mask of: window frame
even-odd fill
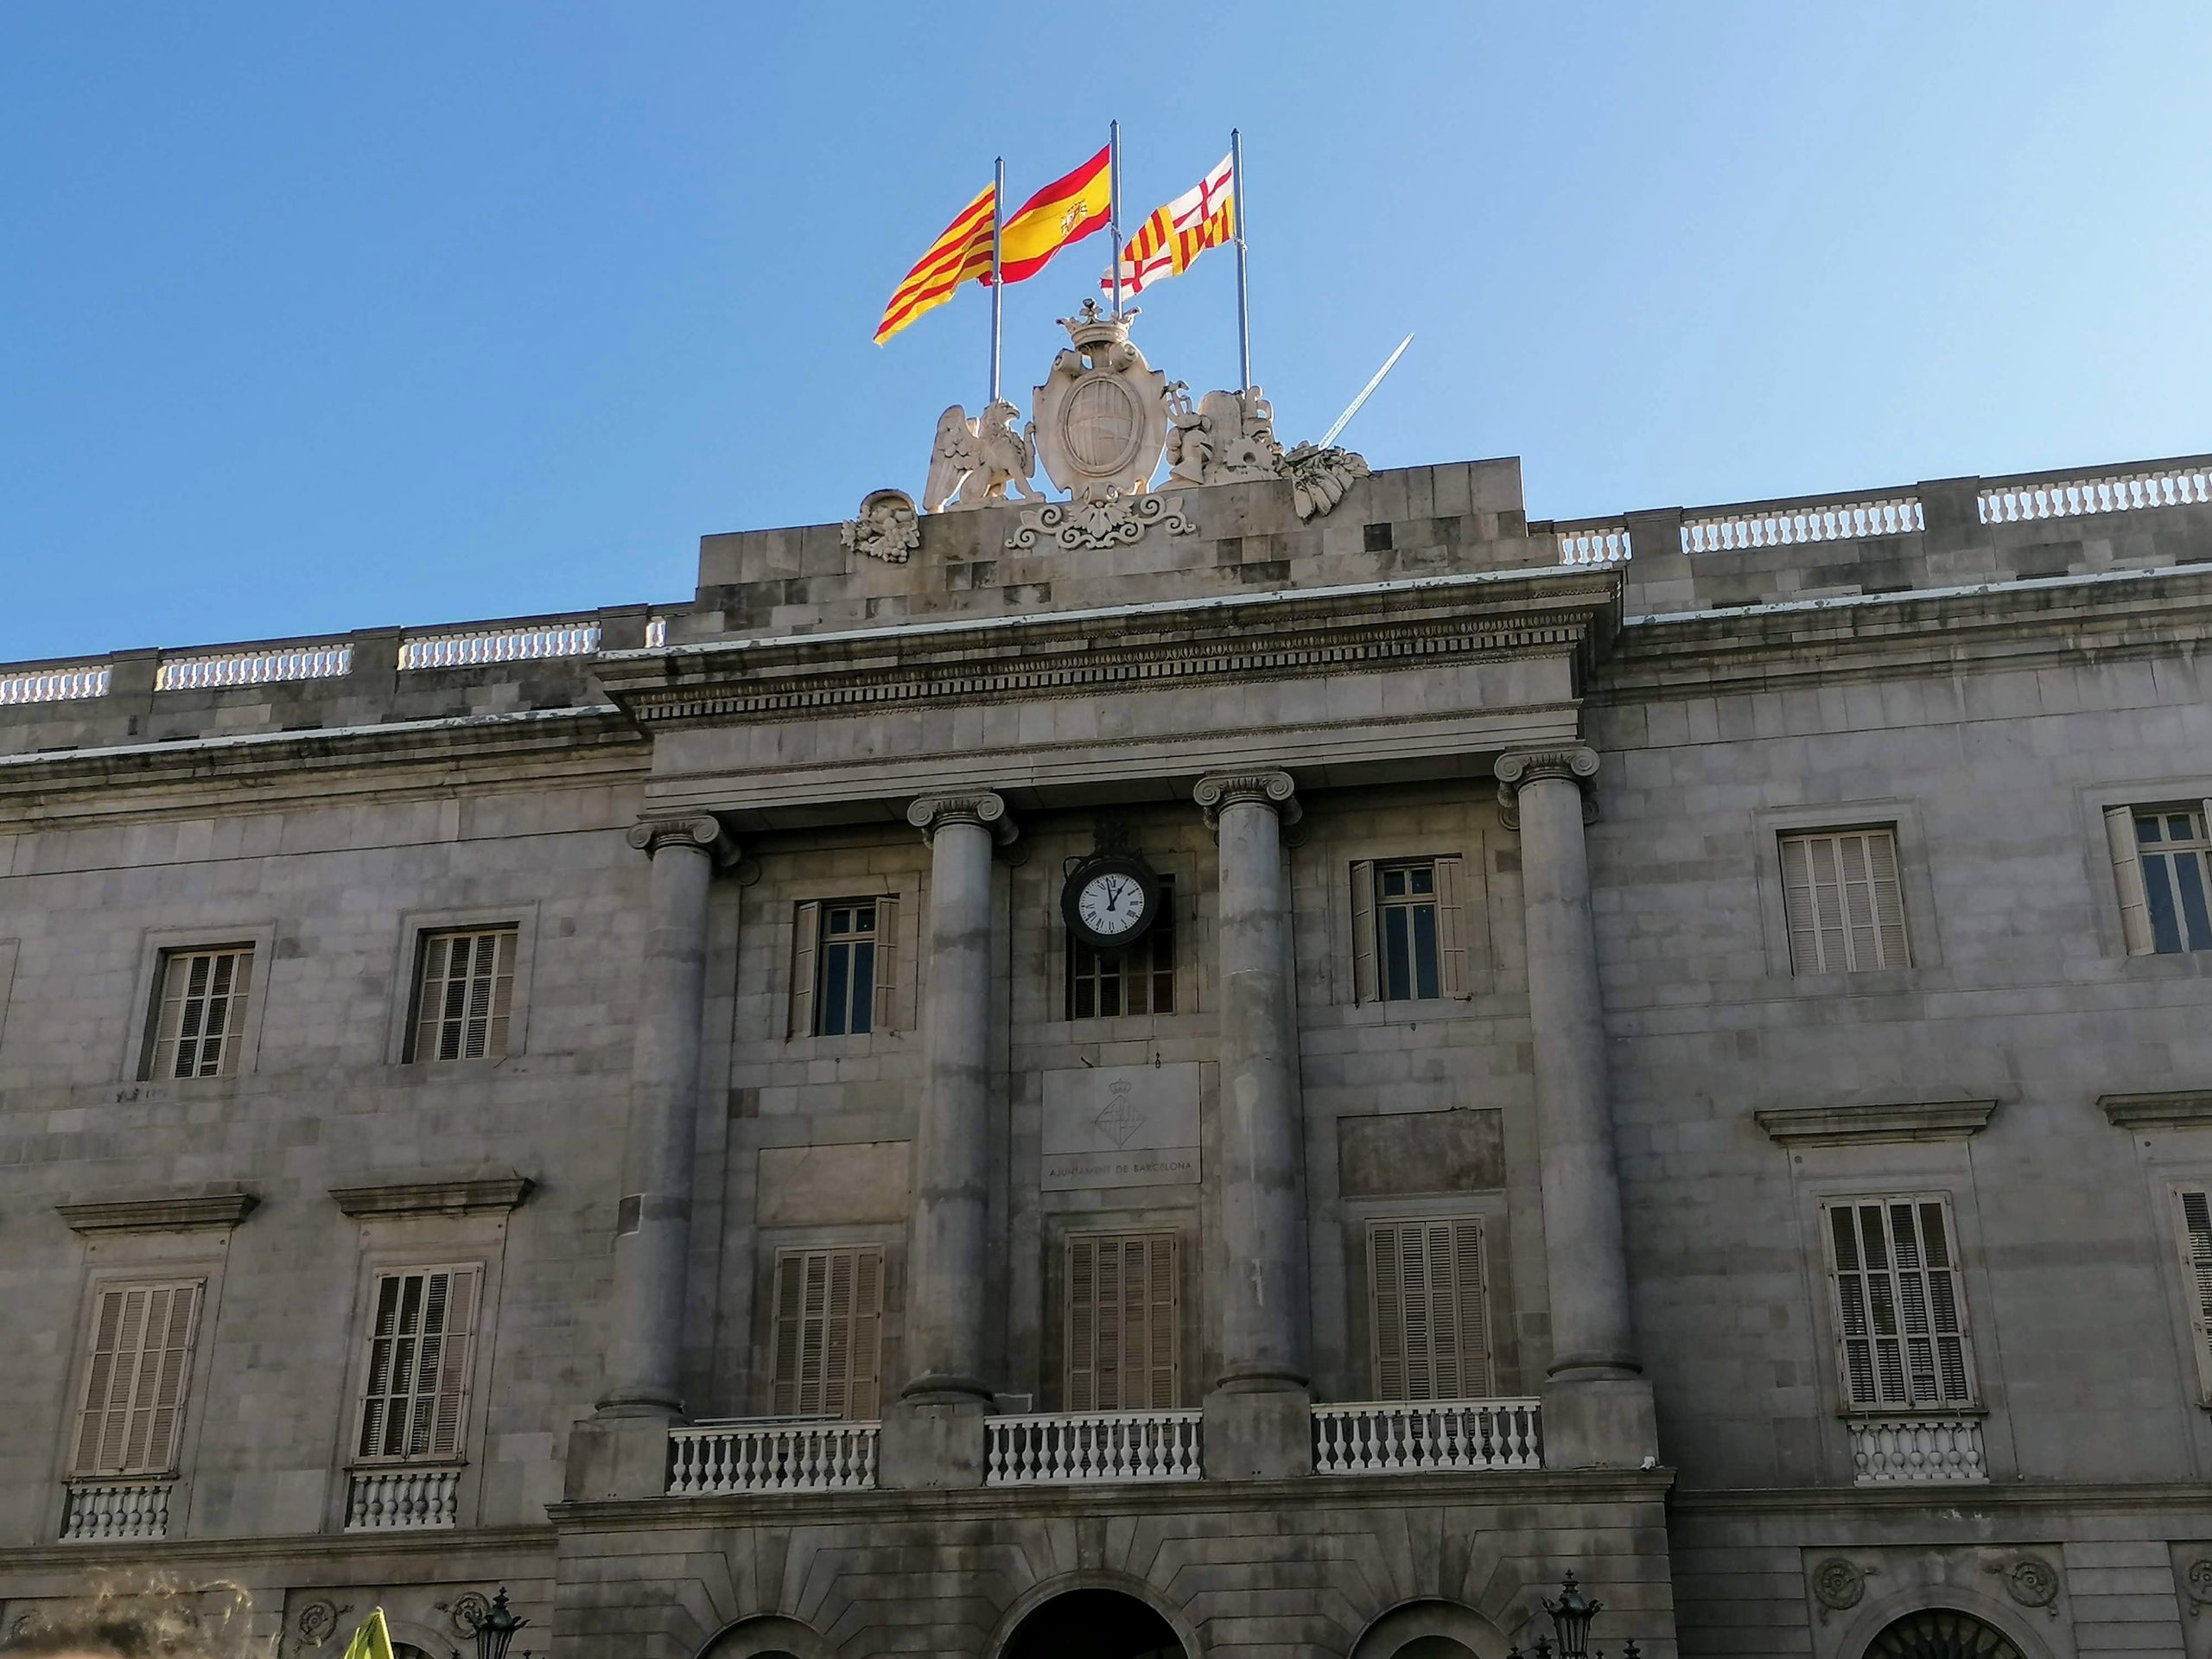
[[[1431,853],[1374,854],[1349,860],[1338,885],[1348,894],[1351,1001],[1357,1007],[1376,1008],[1385,1017],[1410,1017],[1417,1011],[1469,1001],[1476,993],[1478,978],[1472,938],[1482,928],[1470,915],[1486,903],[1487,893],[1470,901],[1468,873],[1478,868],[1475,856],[1456,849]],[[1385,995],[1386,912],[1402,906],[1384,898],[1382,884],[1389,872],[1425,868],[1432,872],[1437,961],[1437,995],[1419,996],[1418,959],[1408,962],[1417,995],[1407,998]]]
[[[1135,944],[1109,951],[1096,950],[1074,936],[1055,910],[1053,923],[1060,948],[1059,1015],[1061,1023],[1076,1024],[1103,1020],[1171,1018],[1187,1010],[1183,1005],[1181,976],[1189,952],[1185,942],[1186,932],[1176,874],[1169,871],[1157,872],[1160,899],[1160,917]],[[1147,1008],[1134,1012],[1128,1007],[1127,987],[1132,977],[1124,963],[1117,976],[1122,983],[1123,1007],[1115,1013],[1077,1013],[1077,993],[1083,976],[1080,971],[1081,953],[1087,953],[1102,966],[1108,958],[1122,959],[1139,949],[1148,952],[1152,962],[1135,976],[1147,980]],[[1163,1010],[1157,1006],[1161,980],[1166,981],[1170,1006]],[[1159,961],[1159,944],[1164,934],[1167,944],[1167,963],[1163,969]],[[1103,988],[1103,972],[1091,976],[1096,985]]]
[[[786,960],[785,1040],[842,1045],[862,1044],[877,1036],[892,1034],[908,1027],[893,1023],[911,1003],[901,1004],[903,969],[912,958],[902,950],[905,906],[899,893],[841,893],[795,899],[791,903],[791,940]],[[862,1031],[825,1032],[820,1029],[823,1016],[823,993],[829,966],[830,918],[839,910],[857,906],[873,906],[875,918],[868,940],[872,947],[868,1029]]]
[[[2212,951],[2212,931],[2199,944],[2189,944],[2190,931],[2185,913],[2175,917],[2183,943],[2171,951],[2159,948],[2143,861],[2149,848],[2171,860],[2177,844],[2168,842],[2145,843],[2141,840],[2140,822],[2186,812],[2193,818],[2196,833],[2178,847],[2183,855],[2196,859],[2202,898],[2212,897],[2212,800],[2181,797],[2115,802],[2102,808],[2123,950],[2128,957],[2190,957]]]
[[[137,1088],[221,1090],[257,1071],[276,963],[278,925],[270,919],[236,925],[148,930],[140,934],[138,966],[115,1074],[122,1084]],[[237,1065],[232,1071],[207,1077],[165,1078],[151,1075],[166,963],[172,955],[217,949],[251,949],[254,956],[254,980],[239,1032]]]
[[[770,957],[761,966],[772,982],[764,1016],[763,1039],[843,1055],[874,1052],[874,1044],[899,1042],[916,1029],[918,1015],[918,977],[923,967],[920,931],[925,924],[925,891],[916,876],[798,880],[763,896],[764,912],[748,897],[741,930],[757,928]],[[814,1004],[819,984],[819,912],[831,906],[853,902],[887,904],[893,915],[887,928],[879,915],[877,938],[878,996],[869,1033],[823,1035],[814,1033]]]
[[[1973,1312],[1975,1273],[1970,1269],[1954,1196],[1948,1191],[1899,1187],[1878,1191],[1829,1191],[1814,1196],[1814,1218],[1820,1235],[1816,1258],[1827,1287],[1826,1311],[1838,1415],[1850,1420],[1988,1414],[1989,1395],[1976,1349],[1976,1327]],[[1923,1205],[1938,1206],[1947,1231],[1948,1262],[1943,1270],[1953,1279],[1957,1315],[1957,1336],[1966,1395],[1965,1399],[1862,1402],[1854,1398],[1851,1376],[1850,1337],[1844,1305],[1843,1274],[1835,1252],[1834,1213],[1840,1209],[1881,1206],[1887,1229],[1891,1209],[1900,1205],[1911,1206],[1926,1274]],[[1910,1396],[1910,1363],[1903,1348],[1909,1333],[1899,1329],[1899,1363]],[[1869,1335],[1869,1357],[1878,1395],[1880,1358]],[[1931,1354],[1931,1363],[1936,1364],[1940,1394],[1941,1358]],[[1894,1248],[1894,1234],[1885,1230],[1885,1243]],[[1942,1335],[1930,1328],[1931,1338]]]
[[[400,918],[388,1007],[387,1065],[416,1071],[451,1075],[474,1068],[487,1071],[531,1052],[530,1029],[539,905],[534,899],[511,904],[410,912]],[[419,974],[428,935],[484,930],[512,926],[516,936],[506,1049],[503,1057],[440,1060],[413,1058]]]
[[[1383,1287],[1376,1269],[1376,1239],[1383,1230],[1473,1228],[1479,1285],[1477,1300],[1483,1324],[1479,1361],[1486,1386],[1483,1393],[1431,1394],[1427,1401],[1501,1398],[1500,1321],[1496,1303],[1497,1253],[1491,1235],[1493,1220],[1503,1226],[1504,1217],[1496,1210],[1456,1205],[1451,1208],[1410,1209],[1386,1199],[1357,1218],[1353,1230],[1363,1315],[1364,1399],[1409,1405],[1425,1403],[1411,1393],[1409,1376],[1396,1395],[1386,1393],[1383,1375],[1385,1323],[1382,1317]],[[1471,1354],[1464,1341],[1457,1344],[1455,1358],[1463,1371]],[[1404,1370],[1406,1342],[1402,1337],[1400,1366]],[[1463,1312],[1466,1300],[1463,1292],[1459,1299]]]
[[[97,1277],[86,1287],[79,1325],[70,1408],[62,1436],[60,1459],[64,1484],[99,1484],[126,1480],[180,1480],[199,1414],[194,1407],[204,1396],[204,1358],[214,1294],[214,1273],[179,1263],[174,1271],[162,1271],[163,1263],[149,1263]],[[174,1406],[168,1459],[158,1467],[144,1459],[109,1469],[83,1469],[79,1453],[92,1392],[102,1308],[109,1296],[172,1292],[189,1289],[194,1296],[177,1385],[181,1393]]]
[[[1061,1411],[1124,1411],[1180,1409],[1185,1405],[1188,1380],[1185,1353],[1192,1332],[1189,1289],[1190,1258],[1183,1226],[1170,1224],[1070,1228],[1058,1234],[1058,1268],[1056,1274],[1058,1335],[1056,1382]],[[1169,1401],[1164,1405],[1120,1401],[1111,1406],[1099,1403],[1097,1379],[1100,1374],[1094,1324],[1092,1363],[1084,1369],[1092,1379],[1088,1404],[1074,1404],[1077,1394],[1076,1273],[1078,1251],[1085,1246],[1094,1249],[1109,1241],[1122,1246],[1141,1242],[1149,1249],[1164,1244],[1170,1260],[1172,1329],[1168,1344]],[[1145,1298],[1149,1337],[1154,1301]],[[1159,1370],[1156,1361],[1147,1362],[1147,1373]],[[1152,1271],[1147,1254],[1147,1276]]]
[[[893,1384],[895,1255],[891,1240],[879,1236],[812,1237],[765,1248],[765,1282],[761,1291],[760,1403],[766,1420],[881,1421],[886,1395]],[[846,1410],[835,1415],[798,1410],[804,1383],[795,1378],[789,1386],[795,1391],[791,1410],[779,1410],[779,1363],[783,1352],[785,1320],[779,1294],[787,1264],[817,1257],[833,1258],[849,1253],[855,1259],[855,1287],[859,1283],[860,1259],[872,1254],[875,1265],[874,1414],[854,1415],[854,1373],[849,1372],[845,1383]],[[798,1320],[806,1323],[803,1289]],[[856,1311],[848,1321],[864,1317]]]
[[[468,1465],[480,1357],[489,1344],[485,1341],[488,1299],[494,1281],[491,1263],[481,1257],[429,1262],[401,1261],[366,1265],[365,1297],[357,1330],[349,1434],[343,1444],[343,1464],[347,1470],[461,1467]],[[385,1453],[365,1452],[361,1446],[371,1402],[368,1383],[375,1356],[376,1328],[381,1287],[387,1280],[440,1273],[474,1274],[474,1287],[459,1392],[460,1400],[452,1448],[447,1452]],[[447,1350],[441,1352],[441,1394],[445,1393],[443,1363]],[[449,1344],[453,1332],[441,1333]]]
[[[1945,963],[1942,916],[1936,902],[1929,846],[1917,802],[1892,798],[1754,810],[1747,816],[1751,832],[1748,847],[1758,899],[1759,926],[1768,976],[1788,995],[1827,995],[1847,988],[1854,992],[1920,987],[1939,979]],[[1879,827],[1891,830],[1897,851],[1899,887],[1911,964],[1904,968],[1808,973],[1794,972],[1780,838],[1789,835],[1853,832]]]
[[[243,1064],[246,1030],[264,993],[266,961],[251,941],[221,941],[196,945],[167,947],[160,951],[146,1020],[138,1081],[159,1083],[190,1082],[238,1077]],[[203,1007],[220,998],[226,1003],[225,1030],[219,1038],[219,1065],[214,1071],[177,1072],[173,1058],[169,1071],[161,1071],[159,1064],[164,1045],[172,1045],[179,1054],[187,1042],[205,1043],[207,1037],[164,1036],[171,976],[183,964],[200,959],[244,961],[245,988],[238,991],[234,973],[231,988],[219,993],[210,988],[196,999]],[[188,990],[178,1001],[187,1007],[195,1000]]]
[[[1792,978],[1909,972],[1914,965],[1913,931],[1904,888],[1903,846],[1894,824],[1876,823],[1778,831],[1775,842]],[[1869,854],[1863,882],[1843,867],[1842,843],[1853,839],[1875,846],[1878,836],[1886,842],[1897,914],[1893,924],[1883,918],[1880,899],[1881,879]],[[1833,922],[1818,909],[1820,884],[1814,849],[1823,842],[1834,846],[1836,856],[1835,888],[1840,910]],[[1792,906],[1791,853],[1793,847],[1804,847],[1813,914],[1801,918]],[[1894,925],[1901,958],[1860,963],[1848,959],[1857,954],[1854,935],[1871,932],[1876,951],[1885,957],[1890,949],[1885,937]],[[1868,894],[1866,919],[1854,922],[1850,911],[1853,889],[1862,886]],[[1845,962],[1827,961],[1828,933],[1837,934]],[[1798,934],[1808,932],[1816,959],[1807,963],[1800,958]]]

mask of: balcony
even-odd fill
[[[875,1484],[879,1424],[830,1419],[798,1420],[782,1419],[707,1423],[670,1430],[670,1496],[690,1497],[735,1493],[874,1490]]]
[[[347,1532],[448,1529],[456,1525],[460,1468],[456,1466],[357,1469],[349,1474],[345,1528]]]
[[[1043,1414],[986,1419],[986,1485],[1039,1484],[1102,1484],[1202,1479],[1202,1413],[1195,1408],[1140,1411]]]
[[[1848,1425],[1855,1484],[1979,1483],[1988,1479],[1980,1423],[1975,1417],[1953,1416],[1853,1420]]]
[[[1317,1405],[1313,1408],[1314,1468],[1316,1475],[1368,1475],[1465,1470],[1533,1470],[1543,1467],[1540,1401],[1531,1398]]]
[[[63,1541],[152,1541],[166,1537],[173,1478],[162,1477],[79,1481],[69,1485],[61,1538]]]

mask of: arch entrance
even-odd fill
[[[1866,1650],[1866,1659],[2025,1659],[2021,1649],[2010,1637],[1981,1619],[1955,1609],[1922,1609],[1897,1619],[1877,1634]]]
[[[1007,1642],[1001,1659],[1189,1659],[1179,1637],[1162,1615],[1134,1596],[1113,1590],[1077,1588],[1044,1601],[1024,1618]]]

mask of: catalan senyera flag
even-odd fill
[[[873,338],[879,346],[929,309],[947,301],[963,281],[988,279],[991,265],[993,230],[997,205],[995,186],[988,185],[958,214],[901,282],[887,305]]]
[[[1122,247],[1122,287],[1125,294],[1138,294],[1152,281],[1182,273],[1203,251],[1230,242],[1236,235],[1235,182],[1231,156],[1226,156],[1193,189],[1154,211]],[[1110,270],[1100,285],[1109,291],[1114,285]]]
[[[1110,143],[1067,175],[1040,189],[1007,220],[1001,233],[1001,281],[1011,284],[1038,274],[1060,248],[1108,227],[1111,214]]]
[[[375,1607],[355,1632],[346,1650],[343,1659],[394,1659],[394,1654],[385,1616],[380,1607]]]

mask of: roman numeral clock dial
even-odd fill
[[[1097,949],[1119,949],[1141,937],[1154,919],[1160,899],[1158,878],[1140,858],[1117,854],[1085,859],[1069,873],[1062,898],[1063,914],[1072,935]]]

